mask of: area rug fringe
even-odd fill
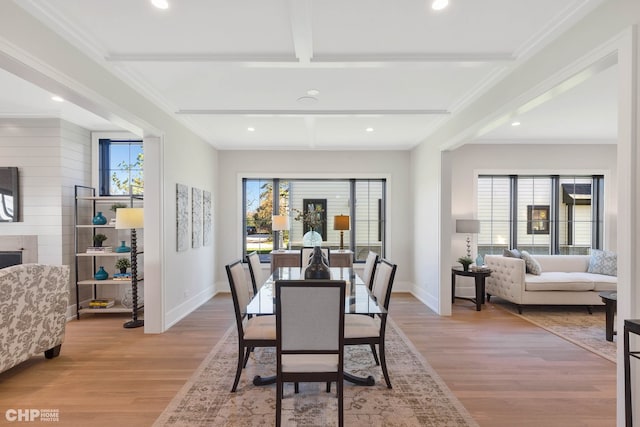
[[[524,307],[524,313],[520,314],[515,311],[517,309],[511,303],[494,301],[495,296],[491,301],[497,308],[507,312],[552,333],[557,336],[582,348],[616,364],[616,342],[605,341],[605,322],[602,313],[595,311],[594,314],[588,314],[584,307],[584,317],[581,318],[581,324],[575,325],[563,324],[562,321],[558,321],[558,317],[545,314],[544,310],[553,313],[564,308],[561,306],[544,306]],[[601,332],[601,336],[599,340],[589,339],[588,328],[597,328]],[[562,329],[573,327],[572,335],[563,332]],[[531,310],[536,310],[533,312],[541,317],[538,320],[531,315]],[[579,328],[584,328],[584,333],[580,334]],[[564,310],[569,310],[566,306]],[[574,315],[577,313],[570,313]]]
[[[387,358],[393,389],[387,389],[378,366],[374,363],[368,346],[351,346],[346,349],[350,356],[345,356],[345,368],[359,375],[373,374],[377,382],[373,387],[356,386],[345,382],[344,399],[345,425],[396,426],[426,426],[443,427],[478,426],[469,413],[397,325],[389,318],[387,330]],[[236,393],[230,392],[236,365],[237,349],[236,327],[231,326],[155,422],[153,427],[176,426],[246,426],[273,425],[275,421],[275,385],[256,387],[250,382],[255,374],[269,375],[275,367],[275,357],[273,349],[256,349],[243,373]],[[324,385],[300,384],[300,394],[294,395],[292,387],[285,386],[283,405],[284,425],[298,426],[328,426],[337,424],[336,409],[335,384],[331,393],[323,393]]]

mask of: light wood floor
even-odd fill
[[[481,426],[591,426],[614,426],[616,382],[614,364],[488,304],[481,312],[476,312],[469,301],[457,301],[451,317],[439,317],[409,294],[393,294],[390,315],[434,368]],[[89,315],[68,324],[66,338],[60,357],[50,360],[38,356],[0,375],[0,425],[6,422],[4,416],[6,409],[60,409],[60,426],[150,426],[223,334],[233,323],[233,310],[230,295],[220,295],[215,297],[167,332],[159,335],[144,335],[142,329],[123,329],[121,325],[127,319],[117,315]],[[234,375],[229,372],[229,386]]]

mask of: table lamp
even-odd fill
[[[136,328],[144,325],[144,320],[138,318],[138,297],[137,286],[138,282],[137,267],[137,245],[136,228],[144,228],[144,215],[143,208],[118,208],[116,211],[116,220],[115,229],[131,229],[131,280],[133,304],[132,309],[132,320],[123,325],[124,328]]]
[[[334,230],[340,230],[340,245],[339,249],[344,251],[343,237],[344,231],[350,229],[349,219],[349,215],[335,215],[334,218]]]
[[[471,239],[471,234],[476,234],[480,232],[480,220],[464,219],[457,219],[456,222],[456,233],[467,233],[466,243],[467,253],[467,257],[471,258],[471,247],[470,243]]]
[[[290,226],[289,217],[285,215],[272,215],[272,231],[278,231],[278,251],[284,251],[283,236],[285,230],[289,230]]]

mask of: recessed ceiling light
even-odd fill
[[[517,121],[515,121],[510,124],[515,127],[515,126],[519,126],[521,123]]]
[[[320,92],[319,90],[315,89],[309,89],[307,92],[308,95],[313,96],[317,96]]]
[[[55,95],[51,97],[52,100],[56,102],[64,102],[64,99],[61,97],[57,95]]]
[[[252,132],[256,131],[255,130],[255,128],[253,127],[249,127],[248,126],[247,131]]]
[[[301,104],[306,105],[310,105],[314,104],[318,101],[317,98],[310,96],[304,96],[297,99],[297,101]]]
[[[159,9],[164,9],[162,10],[168,9],[169,5],[168,0],[151,0],[152,5]]]
[[[442,10],[448,6],[449,1],[447,0],[434,0],[431,5],[432,9],[437,11]]]
[[[365,130],[367,131],[365,132],[373,132],[374,130],[375,129],[371,127],[367,127]]]

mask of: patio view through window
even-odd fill
[[[601,249],[603,229],[603,199],[604,179],[601,175],[587,176],[499,176],[480,175],[478,179],[477,198],[478,218],[482,224],[478,237],[478,254],[501,254],[505,248],[515,248],[526,250],[534,254],[589,254],[592,248]]]
[[[334,217],[338,215],[349,215],[351,229],[344,231],[344,247],[354,252],[354,262],[365,261],[367,255],[370,250],[384,257],[385,179],[254,179],[244,178],[243,183],[243,246],[244,250],[243,257],[256,250],[263,262],[270,262],[270,252],[275,249],[297,249],[307,245],[313,236],[308,233],[315,233],[322,246],[337,250],[340,243],[340,230],[334,230]],[[272,231],[272,215],[285,215],[289,217],[290,230],[281,232]],[[282,239],[278,239],[276,233],[283,233]],[[283,248],[279,247],[278,240],[283,241]]]

